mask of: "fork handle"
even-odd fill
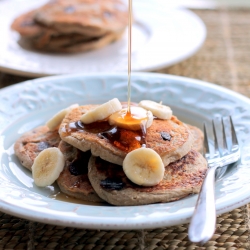
[[[214,192],[215,172],[217,167],[212,167],[207,169],[208,170],[202,185],[201,190],[199,194],[194,213],[190,223],[188,233],[190,241],[203,244],[209,240],[213,235],[215,230],[216,220],[215,197]]]

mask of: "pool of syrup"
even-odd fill
[[[71,197],[70,197],[67,195],[59,191],[55,194],[51,195],[50,198],[53,198],[51,199],[65,202],[69,202],[72,203],[85,205],[100,206],[108,206],[109,204],[105,202],[101,203],[102,202],[97,202],[85,201]]]

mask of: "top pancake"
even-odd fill
[[[81,129],[74,129],[75,123],[80,120],[81,115],[96,107],[96,105],[87,105],[85,106],[81,106],[72,110],[71,112],[67,114],[60,126],[59,131],[60,137],[65,141],[77,148],[83,151],[91,150],[91,151],[94,156],[98,156],[107,161],[116,164],[121,165],[128,151],[122,150],[115,146],[107,139],[101,137],[98,133],[101,130],[92,131],[88,131]],[[178,120],[176,117],[172,116],[171,120],[165,120],[155,119],[151,127],[147,129],[146,138],[146,147],[154,149],[161,157],[165,166],[181,158],[191,150],[193,141],[193,136],[187,125]],[[165,139],[163,135],[168,135],[170,139]]]
[[[36,12],[36,10],[32,10],[32,11],[25,13],[17,17],[13,22],[11,26],[11,28],[19,33],[20,33],[21,36],[29,38],[36,38],[45,37],[49,37],[53,35],[57,35],[59,33],[57,30],[49,28],[43,25],[39,24],[34,21],[34,16]]]
[[[70,31],[70,33],[81,33],[86,35],[99,36],[103,35],[108,32],[120,32],[126,28],[127,24],[127,7],[119,0],[59,0],[55,1],[52,1],[38,9],[35,16],[36,21],[45,25],[49,27],[52,27],[59,31],[65,32]]]

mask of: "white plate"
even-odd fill
[[[0,70],[15,74],[30,76],[39,76],[78,73],[108,72],[127,71],[127,33],[125,33],[122,39],[101,49],[85,53],[69,54],[56,54],[44,53],[25,49],[18,44],[19,36],[16,32],[10,30],[10,26],[15,17],[48,1],[46,0],[4,0],[0,2]],[[189,10],[173,8],[173,7],[168,8],[169,5],[147,0],[146,1],[137,0],[133,1],[135,22],[133,26],[132,63],[132,69],[135,71],[141,71],[154,70],[172,65],[185,59],[194,54],[200,47],[203,43],[206,35],[206,30],[202,21],[194,14]]]
[[[115,74],[103,74],[63,76],[43,78],[22,83],[0,90],[0,191],[0,210],[20,217],[45,223],[83,228],[98,229],[130,229],[153,228],[184,223],[188,222],[192,214],[197,196],[193,195],[171,203],[124,207],[84,205],[61,201],[50,198],[57,190],[52,186],[48,188],[38,188],[33,183],[30,172],[20,165],[13,152],[13,144],[23,133],[44,123],[57,111],[73,103],[85,104],[94,103],[102,103],[115,97],[122,101],[126,101],[127,91],[127,75],[122,73]],[[202,127],[204,121],[209,122],[214,116],[221,116],[232,115],[241,144],[242,152],[241,162],[238,162],[234,168],[229,168],[223,177],[216,182],[216,206],[217,214],[221,214],[250,202],[250,142],[249,138],[250,122],[250,102],[247,98],[221,87],[196,80],[176,76],[147,73],[134,73],[132,77],[132,101],[137,102],[143,99],[149,99],[160,101],[171,106],[175,114],[183,121]]]

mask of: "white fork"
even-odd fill
[[[203,244],[209,240],[213,236],[215,229],[216,224],[216,220],[215,197],[214,192],[215,172],[218,167],[222,167],[230,164],[237,161],[240,157],[240,149],[231,116],[229,117],[230,123],[231,131],[230,135],[226,135],[226,126],[225,121],[222,117],[221,121],[223,129],[222,133],[223,135],[223,140],[222,146],[219,146],[218,139],[218,132],[216,132],[214,119],[212,123],[213,127],[214,141],[214,154],[209,149],[208,136],[206,126],[204,123],[204,143],[203,154],[207,160],[208,166],[208,170],[205,178],[202,185],[191,221],[189,226],[188,233],[190,241]]]

